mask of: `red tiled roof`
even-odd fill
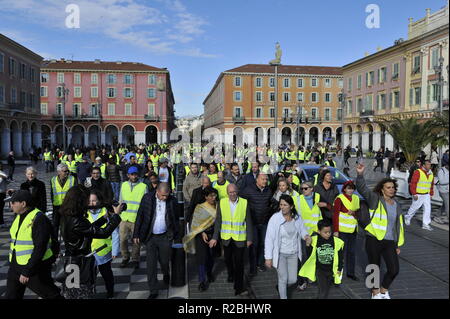
[[[326,75],[342,75],[343,71],[341,67],[310,66],[283,65],[278,66],[278,73],[287,74],[303,74]],[[259,73],[274,73],[274,66],[263,64],[248,64],[236,68],[225,71],[226,72]]]
[[[147,71],[168,72],[168,70],[164,68],[159,68],[136,62],[113,62],[97,61],[99,62],[91,61],[72,61],[68,62],[68,60],[45,60],[42,64],[42,69],[55,69],[59,70],[68,69],[76,69],[99,70],[122,71]]]

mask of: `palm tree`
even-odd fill
[[[435,120],[420,121],[416,118],[403,119],[395,118],[391,121],[383,120],[377,123],[385,127],[387,131],[393,138],[405,155],[406,161],[404,169],[408,169],[414,162],[424,148],[429,144],[436,145],[443,142],[440,137],[437,139],[437,129]]]
[[[447,110],[442,112],[442,114],[437,114],[433,119],[434,131],[436,135],[439,138],[432,144],[435,146],[448,146],[449,144],[449,111]]]

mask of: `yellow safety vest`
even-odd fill
[[[354,233],[356,229],[357,225],[357,221],[355,217],[347,213],[341,211],[339,214],[339,232],[348,233]],[[360,209],[360,201],[358,196],[352,193],[352,199],[351,203],[344,194],[341,194],[336,197],[340,198],[343,204],[347,209],[355,212]]]
[[[386,211],[380,200],[376,209],[369,209],[370,216],[371,220],[369,225],[364,229],[379,240],[383,240],[385,236],[387,231],[388,219]],[[404,244],[404,234],[403,217],[401,214],[399,219],[400,225],[400,231],[397,245],[400,247]]]
[[[76,174],[77,170],[76,168],[77,168],[76,166],[77,162],[75,161],[67,161],[66,164],[68,167],[71,173],[72,173]]]
[[[290,160],[295,160],[297,159],[296,152],[294,151],[290,151],[289,153],[288,151],[287,159]]]
[[[335,161],[333,161],[331,162],[335,165],[333,166],[331,166],[331,164],[327,159],[324,164],[331,167],[335,167],[336,169],[337,165]]]
[[[136,158],[137,162],[139,165],[143,165],[145,162],[145,158],[144,154],[138,154],[140,153],[136,154]]]
[[[116,164],[119,165],[120,165],[120,159],[118,154],[115,154],[116,158]],[[110,153],[109,158],[113,158],[113,155],[111,154]]]
[[[66,195],[68,190],[74,185],[75,178],[72,176],[68,176],[68,177],[63,187],[62,188],[58,180],[57,176],[54,176],[51,180],[51,185],[53,193],[53,205],[56,206],[61,206]]]
[[[246,241],[247,237],[246,230],[246,221],[247,200],[239,197],[238,199],[238,203],[234,212],[234,214],[231,213],[231,209],[228,197],[220,200],[220,207],[222,216],[221,231],[221,239],[226,240],[231,238],[235,241]]]
[[[93,238],[91,245],[91,251],[93,251],[98,248],[106,244],[107,246],[95,254],[95,255],[99,256],[103,256],[110,255],[108,256],[112,258],[112,236],[107,237],[109,238],[103,239]],[[98,219],[106,215],[107,213],[106,208],[102,208],[97,218]],[[92,223],[90,224],[94,223],[93,215],[89,210],[87,219]],[[101,228],[105,228],[107,226],[107,222],[101,226]]]
[[[217,181],[218,177],[216,172],[215,174],[209,174],[207,175],[209,178],[211,182],[212,183],[216,181]]]
[[[224,185],[219,185],[217,181],[214,184],[213,188],[217,190],[218,191],[219,199],[220,200],[224,198],[228,198],[227,189],[227,187],[230,183],[227,181],[226,180]]]
[[[293,197],[295,207],[297,211],[301,216],[305,226],[308,230],[308,234],[310,235],[314,232],[318,231],[317,225],[318,221],[322,220],[322,216],[321,211],[317,204],[319,203],[320,199],[320,194],[316,193],[314,195],[314,205],[312,209],[309,206],[306,200],[304,194],[297,197]]]
[[[9,260],[11,263],[13,253],[15,250],[16,260],[17,264],[22,265],[26,265],[31,257],[34,249],[34,245],[32,237],[32,225],[38,213],[43,214],[40,210],[36,208],[27,214],[19,228],[20,215],[16,215],[16,216],[10,229],[11,240],[9,256]],[[42,261],[46,260],[53,256],[53,253],[50,247],[52,242],[50,237],[47,247],[47,249],[42,259]]]
[[[60,161],[62,164],[66,164],[67,160],[67,155],[63,155],[65,156],[62,156]]]
[[[105,179],[106,177],[106,164],[102,163],[101,167],[100,165],[101,177]]]
[[[52,153],[50,152],[45,152],[44,155],[44,161],[51,161],[53,160]]]
[[[190,166],[187,165],[184,167],[185,171],[185,175],[187,176],[189,174],[190,170]]]
[[[316,265],[317,255],[316,257],[317,250],[317,246],[318,236],[312,236],[312,242],[311,244],[313,248],[312,252],[309,258],[301,268],[298,275],[302,277],[306,277],[312,281],[316,281]],[[340,239],[334,236],[333,235],[334,243],[334,249],[333,268],[334,284],[340,284],[341,282],[342,272],[341,276],[337,276],[339,260],[338,254],[339,250],[343,249],[345,243]]]
[[[142,198],[144,195],[147,188],[145,184],[141,182],[134,186],[132,190],[131,189],[130,183],[127,181],[122,183],[121,190],[121,197],[123,202],[127,204],[127,210],[121,213],[121,217],[122,221],[126,221],[134,223],[136,220],[137,214]]]
[[[81,152],[78,156],[75,152],[74,158],[76,162],[82,162],[83,155]]]
[[[416,193],[421,194],[426,194],[430,193],[432,183],[434,179],[434,177],[433,173],[427,176],[427,175],[422,169],[418,169],[420,175],[416,188]]]
[[[303,160],[304,162],[305,158],[305,152],[303,151],[299,151],[298,154],[298,158],[299,160]]]

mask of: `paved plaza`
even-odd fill
[[[449,288],[448,284],[449,276],[449,240],[448,225],[438,225],[431,223],[435,231],[431,232],[421,229],[421,214],[417,213],[410,226],[406,226],[405,245],[401,248],[400,261],[400,272],[390,289],[390,294],[393,299],[419,299],[423,298],[438,299],[449,299]],[[203,299],[215,299],[220,298],[229,299],[244,298],[234,296],[233,284],[226,281],[227,276],[223,257],[217,259],[214,274],[217,280],[204,292],[198,292],[197,269],[194,256],[188,256],[187,267],[187,285],[183,287],[166,287],[162,281],[162,274],[159,274],[161,289],[159,299],[176,298]],[[141,258],[140,269],[124,268],[119,268],[121,258],[112,262],[113,271],[115,278],[115,299],[146,299],[149,295],[147,282],[145,249],[141,249]],[[370,291],[365,287],[364,274],[367,258],[363,248],[363,239],[360,235],[357,242],[357,270],[356,275],[360,278],[360,282],[354,282],[344,277],[340,287],[333,287],[330,293],[330,298],[341,299],[370,299]],[[250,292],[246,299],[278,299],[278,293],[275,288],[277,281],[276,270],[272,269],[265,272],[260,272],[250,280],[246,274]],[[4,297],[6,286],[6,276],[8,269],[9,231],[3,228],[0,232],[0,298]],[[292,297],[296,299],[315,299],[317,294],[317,285],[311,283],[306,290],[302,292],[296,291]],[[42,164],[38,164],[38,178],[46,182],[48,207],[51,211],[49,181],[52,174],[46,174]],[[17,189],[25,179],[24,171],[26,166],[22,165],[16,168],[15,181],[10,184],[10,188]],[[371,186],[385,175],[378,172],[374,173],[369,169],[366,178]],[[106,294],[103,280],[99,273],[97,284],[97,298],[104,298]],[[6,222],[10,225],[14,217],[8,206],[4,208]],[[409,208],[410,200],[400,199],[404,212]],[[25,298],[38,298],[31,291],[27,290]],[[433,214],[437,213],[439,208],[433,206]],[[349,172],[351,177],[355,176],[354,169]]]

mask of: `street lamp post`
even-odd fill
[[[345,105],[346,95],[344,92],[344,90],[341,91],[343,92],[339,94],[339,100],[341,104],[341,136],[340,140],[341,146],[341,157],[342,165],[344,165],[344,111]]]
[[[438,105],[439,115],[442,116],[443,110],[443,89],[444,83],[442,75],[443,69],[444,57],[441,56],[439,59],[439,65],[435,65],[434,68],[435,74],[439,75],[438,76],[438,80],[437,82],[439,90],[437,98],[438,98]],[[439,160],[438,158],[439,166],[441,166],[442,152],[442,147],[439,147],[438,152]]]
[[[62,126],[63,142],[63,150],[65,153],[66,149],[66,141],[65,122],[65,111],[66,95],[68,95],[70,90],[65,87],[65,83],[62,83],[62,93],[60,90],[60,97],[62,94],[62,104],[63,102],[62,109],[62,122],[63,128]]]
[[[157,84],[157,88],[160,93],[161,91],[160,106],[160,144],[164,143],[163,142],[163,102],[165,87],[165,85],[162,79],[162,77],[159,77]]]

